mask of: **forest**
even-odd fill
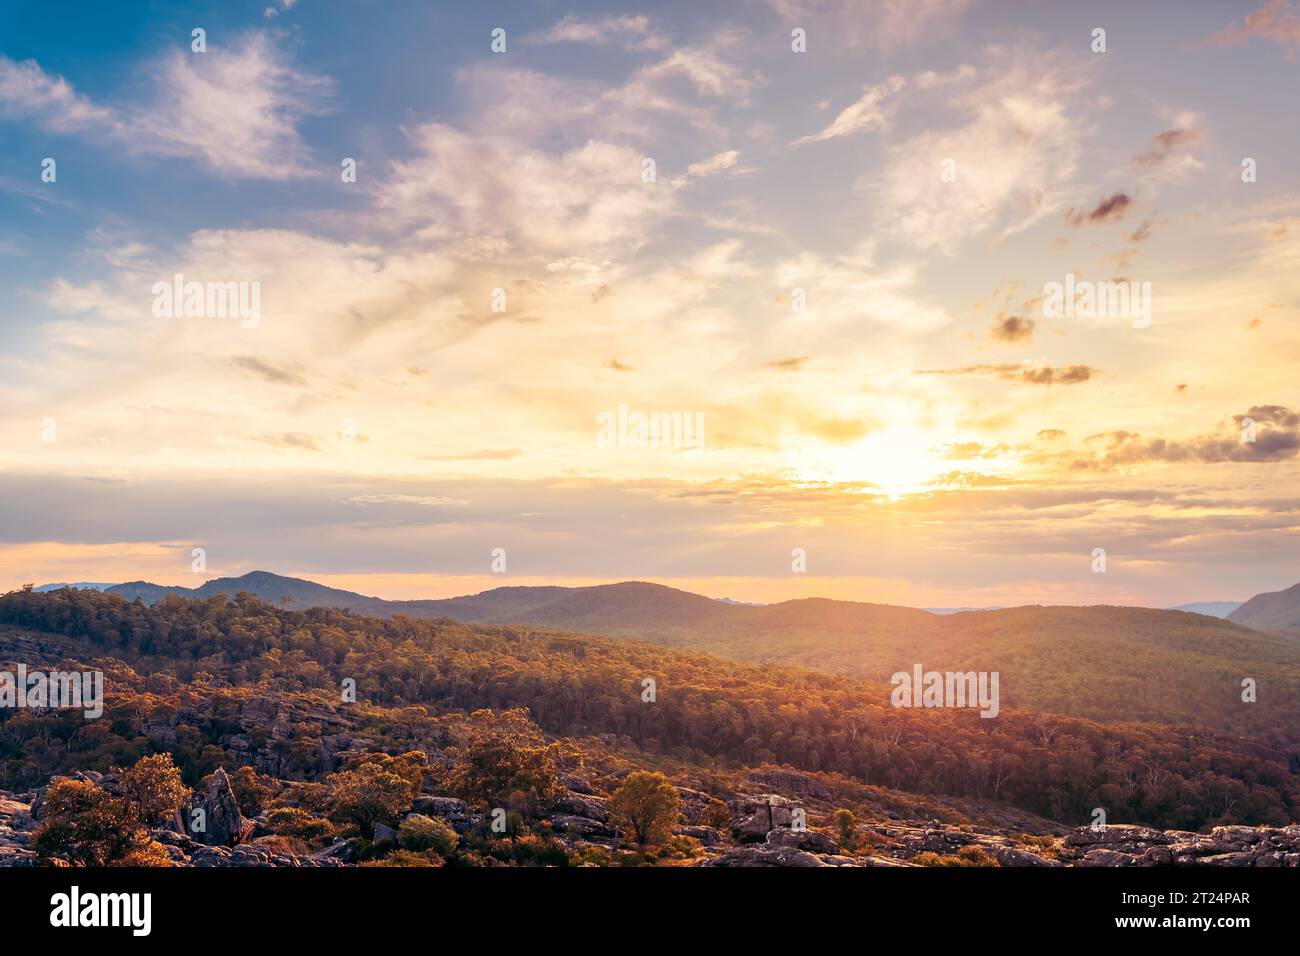
[[[45,654],[105,670],[106,710],[102,720],[88,721],[73,713],[0,712],[0,787],[12,789],[43,783],[54,772],[129,765],[152,752],[168,751],[190,786],[221,764],[238,766],[244,759],[228,745],[241,711],[288,697],[313,701],[322,710],[317,735],[270,739],[277,755],[276,777],[308,781],[331,769],[320,764],[321,741],[335,719],[393,751],[408,748],[450,716],[521,708],[549,738],[592,739],[719,770],[775,763],[914,793],[993,800],[1070,825],[1088,823],[1093,807],[1106,806],[1111,820],[1193,830],[1218,823],[1287,824],[1296,819],[1300,776],[1253,742],[1197,727],[1093,720],[1006,708],[991,721],[969,711],[893,709],[887,685],[774,665],[753,665],[631,641],[522,627],[471,626],[448,620],[376,619],[325,608],[294,611],[265,604],[248,595],[192,600],[170,597],[150,607],[93,591],[23,591],[0,596],[0,664],[34,636],[55,635]],[[355,682],[356,703],[344,701],[345,682]]]

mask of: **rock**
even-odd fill
[[[459,833],[464,834],[474,828],[474,817],[465,801],[457,798],[428,796],[416,797],[412,804],[412,812],[420,813],[427,816],[442,819],[454,828]]]
[[[0,844],[0,868],[15,867],[33,867],[41,865],[40,860],[36,853],[21,847],[7,844]]]
[[[791,847],[751,846],[741,846],[733,849],[717,857],[705,861],[697,865],[708,867],[822,867],[829,865],[820,856]]]
[[[788,799],[775,795],[741,795],[728,804],[732,814],[730,829],[737,840],[743,843],[763,842],[771,830],[779,828],[789,828],[792,820],[792,810],[795,805]]]
[[[312,859],[320,862],[333,861],[339,863],[350,863],[355,861],[358,839],[354,837],[338,842],[328,847],[311,854]]]
[[[389,826],[377,822],[374,827],[373,843],[377,845],[396,845],[398,841],[398,835],[396,830]]]
[[[771,768],[750,773],[750,780],[763,788],[776,792],[795,794],[819,800],[830,801],[834,795],[820,780],[809,774],[793,770]]]
[[[1005,846],[987,847],[992,853],[1000,866],[1017,867],[1025,866],[1030,867],[1062,867],[1064,864],[1057,860],[1050,859],[1030,851],[1021,848]]]
[[[571,814],[560,813],[551,818],[551,824],[557,830],[573,836],[580,836],[584,840],[599,839],[607,840],[619,838],[619,832],[605,822],[587,817],[576,817]]]
[[[245,819],[240,811],[226,774],[222,768],[218,768],[211,776],[206,793],[192,795],[183,812],[183,818],[189,829],[192,838],[207,846],[234,846],[243,842],[253,832],[254,822]],[[196,817],[194,810],[203,810],[202,814]]]
[[[607,801],[600,797],[573,792],[561,794],[552,804],[552,809],[558,813],[581,817],[604,822],[609,821],[609,812],[606,806]]]
[[[1135,861],[1135,857],[1131,855],[1104,848],[1095,848],[1090,850],[1078,861],[1077,865],[1084,866],[1116,867],[1132,865]]]
[[[1110,824],[1100,831],[1095,831],[1089,826],[1080,827],[1073,830],[1065,837],[1065,844],[1072,846],[1089,846],[1131,843],[1150,844],[1169,844],[1175,841],[1174,836],[1163,831],[1144,826],[1125,824]]]
[[[707,847],[719,845],[725,840],[723,834],[713,827],[703,826],[681,826],[678,831],[682,835],[696,839],[703,845]]]
[[[819,854],[835,855],[840,853],[840,846],[834,839],[825,834],[808,830],[800,831],[785,829],[774,829],[767,834],[766,843],[768,847],[790,847]]]

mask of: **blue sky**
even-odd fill
[[[482,573],[492,546],[510,546],[518,582],[647,577],[749,600],[814,593],[935,606],[1032,601],[1156,603],[1237,597],[1292,583],[1299,514],[1278,499],[1297,479],[1295,272],[1300,241],[1300,133],[1293,121],[1300,19],[1285,1],[1039,4],[969,0],[758,0],[735,4],[263,3],[9,5],[0,12],[0,312],[1,578],[187,581],[192,546],[207,547],[215,574],[268,566],[394,596],[456,592],[500,582]],[[1149,329],[1104,319],[1064,322],[1043,315],[1041,288],[1066,276],[1151,283],[1155,313]],[[157,318],[150,288],[179,271],[201,281],[258,284],[263,309],[257,326]],[[603,448],[592,437],[597,416],[619,406],[700,414],[708,424],[705,449]],[[1265,438],[1245,450],[1234,443],[1243,416],[1259,419]],[[809,548],[817,574],[790,575],[789,551]],[[1097,546],[1116,555],[1105,578],[1087,571]],[[340,181],[342,158],[358,160],[358,182]],[[192,28],[206,30],[208,52],[190,51]],[[57,182],[40,181],[43,158],[57,159]],[[1242,158],[1257,160],[1258,181],[1241,181]],[[791,51],[791,30],[806,30],[807,53]],[[507,31],[506,53],[488,47],[495,27]],[[1095,27],[1106,29],[1106,53],[1090,49]],[[508,292],[508,309],[492,312],[492,290]],[[655,183],[640,179],[646,156],[658,164]]]

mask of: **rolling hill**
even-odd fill
[[[1300,629],[1300,583],[1282,591],[1264,593],[1254,596],[1229,615],[1228,619],[1237,624],[1261,630],[1273,630]]]
[[[151,603],[168,594],[196,598],[247,591],[275,606],[290,598],[292,608],[328,607],[387,618],[451,619],[470,624],[526,627],[637,640],[754,663],[793,666],[877,683],[920,662],[926,669],[999,671],[1004,706],[1113,722],[1132,721],[1183,724],[1237,734],[1282,749],[1300,743],[1300,644],[1292,636],[1265,633],[1213,617],[1179,611],[1126,607],[1023,607],[940,615],[912,608],[812,598],[759,606],[728,604],[656,584],[635,582],[589,587],[501,587],[470,596],[442,600],[387,601],[264,572],[217,580],[194,590],[125,584],[106,592]],[[1256,703],[1242,702],[1242,680],[1254,679],[1260,694]]]

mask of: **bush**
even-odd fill
[[[84,866],[105,866],[123,859],[147,842],[147,833],[130,805],[92,783],[61,778],[52,783],[46,793],[42,814],[44,823],[33,839],[32,846],[42,856],[65,855],[72,863]]]
[[[629,836],[638,847],[664,842],[672,835],[680,820],[680,801],[677,791],[662,773],[638,771],[629,775],[608,801],[609,809],[624,826]]]
[[[459,842],[459,836],[453,828],[444,821],[419,814],[410,814],[402,823],[398,829],[398,842],[404,850],[419,852],[433,850],[440,857],[450,856],[455,850]]]
[[[308,842],[320,841],[333,836],[335,826],[328,820],[314,815],[306,810],[294,807],[281,807],[267,811],[264,826],[270,833]]]

